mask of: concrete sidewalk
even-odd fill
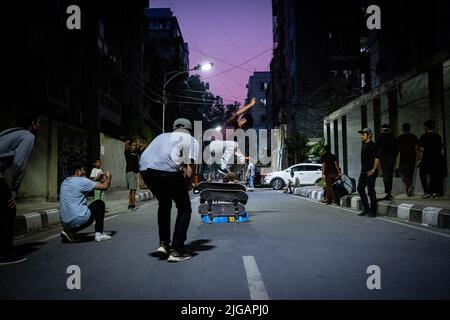
[[[450,196],[445,196],[438,199],[421,199],[421,196],[408,197],[404,194],[396,195],[393,201],[378,201],[378,215],[399,219],[407,222],[418,223],[427,226],[450,229]],[[312,186],[310,187],[302,187],[294,189],[294,194],[319,201],[323,199],[323,188]],[[363,210],[361,199],[358,194],[354,194],[342,197],[340,202],[341,206],[353,209],[359,212]],[[385,194],[378,194],[378,198],[382,198]]]
[[[59,225],[59,202],[52,202],[32,201],[20,202],[17,203],[17,211],[15,231],[15,237],[22,237],[45,229],[54,226]],[[114,215],[127,209],[129,190],[114,190],[106,192],[106,216]],[[142,189],[136,191],[136,202],[154,199],[152,193],[147,189]],[[93,202],[93,197],[89,197],[89,202]]]

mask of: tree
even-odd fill
[[[306,135],[298,133],[290,137],[285,140],[286,149],[288,153],[288,162],[291,164],[295,164],[300,163],[305,161],[307,157],[308,148],[307,143],[308,145],[308,139]]]
[[[308,148],[307,155],[308,156],[310,160],[319,160],[324,153],[326,151],[324,150],[325,140],[323,139],[322,138],[319,142],[315,143]]]

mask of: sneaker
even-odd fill
[[[377,200],[380,201],[389,201],[393,200],[393,197],[391,195],[387,195],[383,198]]]
[[[424,199],[428,199],[431,198],[432,195],[430,194],[425,194],[420,198]]]
[[[358,213],[358,216],[367,216],[368,214],[369,213],[363,211],[363,213],[362,211],[359,215]]]
[[[160,246],[159,247],[156,251],[156,253],[163,257],[167,257],[169,254],[170,248],[168,244],[164,242],[160,242]]]
[[[222,169],[221,167],[219,170],[218,168],[218,172],[222,174],[223,175],[229,174],[231,172],[226,168]]]
[[[436,193],[432,195],[432,198],[435,199],[442,197],[442,195]]]
[[[179,262],[187,260],[193,257],[191,253],[184,252],[184,250],[178,250],[172,249],[170,252],[170,253],[169,257],[167,261],[170,262]]]
[[[95,234],[95,241],[98,242],[102,241],[109,240],[112,238],[111,236],[105,233],[101,233],[97,232]]]
[[[64,241],[73,243],[77,243],[81,241],[77,238],[76,237],[74,233],[67,231],[63,230],[62,232],[61,230],[61,236],[63,240]]]
[[[11,254],[12,255],[0,256],[0,265],[6,265],[17,264],[23,262],[24,262],[28,259],[27,258],[19,255]]]

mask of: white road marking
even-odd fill
[[[266,289],[259,271],[254,256],[243,256],[243,260],[249,287],[251,299],[254,300],[269,300],[269,298]]]
[[[450,238],[450,234],[445,233],[437,231],[425,229],[426,228],[416,226],[401,222],[382,217],[378,217],[375,219],[377,219],[396,224],[406,227],[421,231],[426,232],[444,237],[449,238]],[[333,208],[350,212],[356,214],[354,213],[358,213],[354,210],[349,209],[341,206],[335,206],[331,207]],[[295,197],[304,200],[315,203],[321,205],[317,201],[306,198],[293,195],[289,194],[289,196]]]

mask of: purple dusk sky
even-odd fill
[[[189,44],[190,56],[190,67],[209,61],[214,62],[214,70],[199,73],[204,81],[210,83],[210,90],[213,94],[221,96],[226,104],[235,101],[243,103],[247,95],[246,84],[254,71],[269,71],[273,45],[272,36],[272,17],[271,0],[150,0],[150,8],[170,8],[178,20],[184,40]],[[241,66],[218,76],[214,76],[238,65]],[[260,56],[246,63],[244,62],[258,55]]]

